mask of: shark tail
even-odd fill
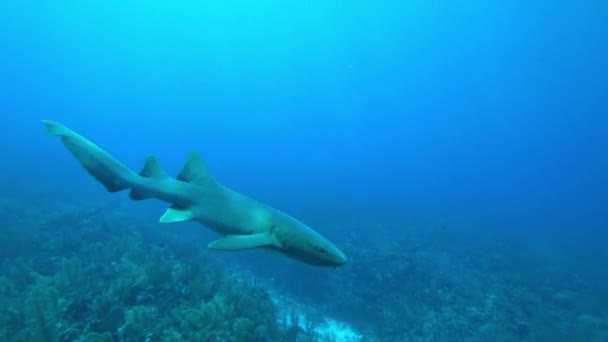
[[[72,130],[57,122],[49,120],[41,120],[45,126],[47,134],[60,137],[64,145],[86,170],[110,192],[115,192],[127,189],[132,188],[138,175],[133,171],[91,141]]]
[[[45,126],[46,133],[49,135],[60,135],[58,136],[66,135],[71,131],[66,127],[57,122],[50,120],[42,120],[42,122]]]

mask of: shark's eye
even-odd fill
[[[318,245],[314,245],[315,249],[321,253],[326,254],[327,252],[324,248]]]

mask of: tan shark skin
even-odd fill
[[[184,167],[176,178],[171,178],[162,169],[154,156],[149,156],[142,171],[138,174],[117,160],[108,153],[86,138],[59,123],[49,120],[42,120],[49,135],[59,136],[66,147],[82,166],[110,192],[114,192],[130,189],[129,197],[136,201],[155,197],[172,205],[161,218],[159,222],[168,223],[195,220],[224,236],[210,243],[209,248],[224,250],[237,250],[263,247],[277,251],[284,255],[312,265],[337,267],[346,264],[347,258],[343,252],[319,233],[287,214],[219,184],[211,175],[202,157],[196,152],[190,152]]]

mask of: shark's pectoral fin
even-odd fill
[[[166,211],[161,217],[159,221],[162,223],[170,223],[181,222],[190,220],[194,219],[194,215],[190,209],[186,208],[170,207]]]
[[[275,245],[275,240],[270,234],[266,233],[256,233],[258,234],[240,235],[228,235],[224,237],[214,241],[207,246],[212,249],[225,250],[235,250],[248,249],[267,246]]]

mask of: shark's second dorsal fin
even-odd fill
[[[187,160],[183,168],[177,177],[177,179],[181,181],[199,184],[203,185],[215,183],[215,181],[212,176],[203,158],[195,151],[190,151],[187,157]]]
[[[160,165],[160,164],[154,155],[151,155],[147,157],[144,167],[140,173],[140,175],[144,177],[155,178],[167,178],[169,177]]]
[[[155,156],[151,155],[147,157],[144,167],[140,173],[140,176],[148,178],[159,179],[164,179],[169,177],[164,170],[163,170]],[[140,189],[132,188],[129,194],[129,197],[134,200],[142,200],[152,197]]]

